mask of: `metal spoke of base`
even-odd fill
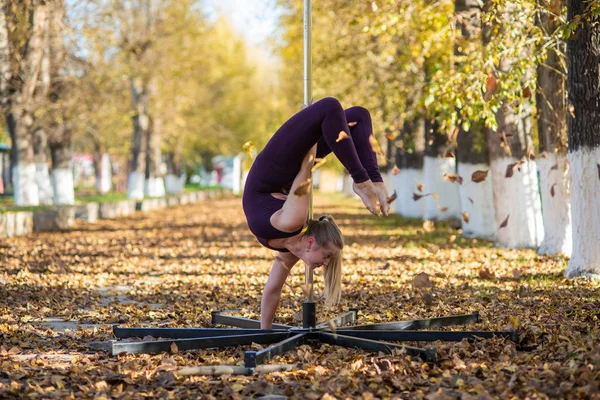
[[[350,309],[349,311],[333,318],[327,321],[320,323],[315,327],[320,328],[325,328],[333,326],[338,327],[342,327],[351,324],[355,322],[357,318],[357,309]]]
[[[216,324],[232,326],[243,328],[260,328],[260,321],[256,320],[233,316],[221,314],[213,311],[211,319],[213,324]],[[292,328],[292,326],[283,324],[272,324],[273,329],[287,329]]]
[[[142,338],[149,336],[156,338],[171,338],[175,339],[194,338],[211,337],[254,334],[261,333],[274,333],[287,332],[287,330],[238,329],[214,328],[126,328],[113,326],[113,334],[117,339],[134,338]]]
[[[335,345],[353,348],[358,348],[375,352],[391,353],[393,349],[404,350],[411,356],[417,356],[428,362],[435,362],[436,353],[435,348],[417,348],[373,340],[347,336],[335,333],[319,332],[318,337],[321,342]]]
[[[344,329],[355,330],[414,330],[436,328],[447,326],[471,324],[479,321],[479,313],[476,312],[471,314],[426,319],[412,320],[377,324],[361,325],[350,327]]]
[[[259,351],[245,351],[245,367],[250,368],[254,368],[258,365],[262,364],[267,361],[273,359],[273,358],[297,347],[303,344],[307,341],[307,337],[310,333],[300,333]]]
[[[211,348],[216,348],[241,345],[249,345],[253,343],[264,344],[270,344],[287,338],[292,334],[288,332],[280,333],[264,333],[244,335],[238,335],[214,337],[206,337],[194,339],[180,339],[151,341],[131,342],[121,342],[117,341],[113,342],[110,351],[113,355],[121,353],[135,354],[144,353],[156,353],[173,351],[173,344],[179,350],[189,350]]]
[[[518,339],[516,331],[421,331],[417,330],[391,331],[384,331],[378,330],[374,331],[360,330],[343,329],[335,332],[338,334],[373,340],[398,341],[454,341],[460,341],[464,339],[486,338],[501,337],[506,337],[516,342]]]

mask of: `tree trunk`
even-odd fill
[[[184,188],[184,178],[182,166],[183,139],[179,136],[178,136],[174,147],[166,154],[167,174],[165,182],[166,188],[166,192],[169,194],[175,194],[183,192]]]
[[[130,79],[131,85],[131,90],[134,112],[133,119],[133,135],[132,154],[127,193],[129,198],[139,200],[143,199],[144,195],[144,187],[146,168],[146,158],[147,144],[150,126],[149,103],[149,96],[147,83],[141,78],[137,77]]]
[[[496,117],[498,124],[498,132],[488,132],[488,145],[490,150],[491,168],[497,232],[497,239],[499,244],[514,248],[539,248],[544,235],[536,165],[534,161],[525,161],[526,149],[531,143],[531,133],[532,127],[531,108],[528,104],[524,104],[524,111],[518,115],[506,105],[498,111]],[[501,146],[501,141],[505,136],[508,142],[508,146]]]
[[[395,162],[399,169],[399,173],[392,176],[391,180],[392,184],[392,188],[396,191],[397,197],[396,201],[391,205],[396,213],[408,218],[423,218],[425,201],[422,199],[416,201],[413,197],[414,193],[420,193],[416,186],[424,183],[423,174],[424,151],[425,145],[424,123],[421,118],[417,117],[413,119],[405,121],[397,141],[398,145],[395,156]]]
[[[101,194],[106,194],[112,190],[112,165],[109,153],[100,153],[98,152],[94,154],[94,162],[96,182],[96,190]]]
[[[34,159],[34,155],[31,130],[33,123],[33,119],[32,114],[24,110],[15,116],[10,110],[6,116],[7,123],[11,137],[12,144],[11,165],[14,194],[14,204],[20,206],[35,206],[39,205],[39,198],[36,177],[36,167]]]
[[[459,185],[459,192],[462,215],[466,217],[461,218],[462,235],[469,237],[482,237],[491,239],[495,238],[495,224],[492,182],[490,175],[486,180],[477,183],[472,181],[472,175],[477,171],[488,171],[490,167],[488,151],[485,141],[485,130],[483,124],[472,122],[468,131],[463,129],[462,123],[458,123],[456,159],[458,166],[458,175],[463,178],[463,183]],[[454,47],[454,54],[462,57],[462,43],[468,44],[470,40],[477,40],[473,30],[480,25],[481,15],[479,11],[479,2],[475,0],[455,0],[455,15],[457,27],[461,29],[461,35],[457,37]]]
[[[533,125],[531,111],[531,105],[527,101],[522,104],[522,109],[518,114],[511,105],[505,103],[496,114],[498,128],[497,133],[487,129],[487,142],[489,150],[490,164],[490,171],[488,175],[492,180],[495,211],[496,231],[497,243],[512,248],[539,248],[544,236],[540,198],[538,186],[537,170],[535,162],[525,158],[528,148],[533,146],[531,134]],[[493,31],[489,25],[485,25],[482,30],[483,36],[482,40],[485,46],[492,39],[491,35]],[[506,71],[510,68],[511,60],[501,60],[499,70]],[[484,8],[489,7],[489,2],[485,2]]]
[[[572,243],[569,184],[569,175],[566,148],[567,135],[566,128],[566,72],[558,54],[554,49],[550,47],[545,63],[538,65],[537,70],[537,83],[538,89],[536,93],[538,131],[540,146],[540,153],[548,155],[538,159],[545,237],[537,253],[552,255],[560,253],[570,256]],[[551,0],[549,5],[539,4],[539,11],[536,20],[537,25],[549,35],[558,28],[560,20],[552,14],[560,15],[565,0]]]
[[[449,181],[443,177],[446,175],[456,175],[456,161],[454,158],[444,157],[445,153],[447,141],[447,136],[440,132],[438,124],[431,119],[426,119],[425,124],[425,133],[426,143],[423,172],[424,176],[424,189],[426,193],[437,193],[437,199],[434,195],[425,197],[424,219],[429,220],[446,220],[454,218],[460,218],[461,210],[458,183]]]
[[[151,121],[147,143],[146,162],[146,170],[145,195],[149,197],[161,197],[165,195],[165,187],[161,172],[161,120],[158,118]]]
[[[600,277],[600,197],[600,49],[600,31],[599,20],[597,16],[590,21],[583,19],[582,24],[567,41],[568,83],[568,102],[572,108],[567,116],[569,148],[568,152],[571,174],[571,205],[573,232],[573,241],[572,256],[564,274],[568,277],[584,276]],[[568,0],[568,20],[572,21],[574,16],[585,13],[586,3],[578,0]]]
[[[49,148],[48,147],[48,138],[47,131],[42,128],[36,128],[33,133],[33,139],[34,157],[36,169],[36,180],[38,191],[38,195],[39,203],[45,205],[53,204],[53,200],[54,194],[49,172],[48,159]]]
[[[11,55],[9,38],[8,19],[4,4],[0,8],[0,107],[6,107],[9,99],[9,82],[12,76],[11,69]]]
[[[36,182],[36,166],[34,158],[33,142],[34,116],[36,109],[35,103],[40,87],[44,90],[44,84],[40,85],[44,54],[44,47],[47,42],[48,32],[48,22],[47,3],[35,1],[27,8],[25,18],[31,21],[31,25],[26,25],[27,41],[22,54],[11,54],[11,48],[21,48],[23,44],[9,44],[9,50],[2,49],[4,59],[8,54],[9,66],[18,65],[15,71],[8,71],[6,66],[0,67],[3,74],[2,95],[2,103],[12,141],[12,168],[15,204],[22,206],[31,206],[39,204],[38,190]],[[3,7],[3,25],[8,23],[7,9]],[[12,22],[24,17],[11,15]],[[12,79],[7,86],[6,78]]]
[[[52,162],[52,179],[54,190],[54,202],[58,205],[73,205],[75,199],[73,173],[72,167],[71,132],[67,122],[65,122],[60,126],[56,128],[60,130],[59,140],[55,140],[50,143]]]

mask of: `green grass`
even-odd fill
[[[188,192],[203,191],[215,189],[221,189],[222,187],[221,185],[201,186],[194,184],[186,184],[183,191]]]
[[[109,202],[127,200],[127,194],[118,192],[111,192],[103,195],[99,194],[76,196],[76,202],[86,202],[84,203],[93,202]]]

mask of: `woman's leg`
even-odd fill
[[[348,171],[356,183],[362,183],[370,179],[360,160],[353,142],[344,111],[339,101],[333,98],[324,98],[294,115],[280,127],[267,144],[261,153],[261,163],[268,165],[274,163],[285,166],[289,171],[288,181],[292,180],[299,171],[303,159],[310,149],[322,139],[333,152]],[[341,131],[349,137],[343,140],[338,140]],[[269,171],[264,171],[267,179]]]
[[[362,166],[364,167],[372,182],[383,182],[377,163],[377,156],[371,145],[369,137],[373,134],[372,122],[369,111],[363,107],[352,107],[344,111],[348,123],[353,125],[349,127],[351,134],[351,138]],[[329,154],[331,150],[325,140],[321,139],[318,144],[317,151],[317,158],[322,158]]]
[[[371,145],[369,137],[373,134],[372,121],[369,111],[363,107],[353,107],[345,110],[346,119],[352,126],[350,128],[352,141],[355,146],[357,154],[361,163],[367,172],[371,180],[374,184],[377,194],[380,208],[384,216],[387,216],[389,211],[388,194],[387,190],[380,173],[377,162],[377,156]],[[325,140],[321,139],[318,144],[317,151],[317,158],[325,157],[331,150]]]

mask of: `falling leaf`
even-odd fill
[[[599,180],[600,178],[600,164],[597,164],[598,172]]]
[[[470,204],[474,204],[474,200],[473,199],[469,197],[468,200],[472,203]]]
[[[460,184],[464,183],[463,182],[463,178],[457,175],[446,173],[443,175],[444,179],[450,182],[457,182]]]
[[[397,194],[395,189],[393,193],[393,194],[387,198],[387,204],[390,204],[397,199]]]
[[[569,113],[570,114],[572,118],[573,118],[577,117],[575,115],[575,108],[573,104],[569,104],[567,108]]]
[[[490,73],[487,78],[486,83],[486,92],[484,95],[484,100],[487,102],[491,100],[496,92],[498,87],[497,80],[494,74]]]
[[[393,134],[392,133],[388,133],[384,136],[389,140],[391,141],[395,140],[395,138]]]
[[[242,148],[245,153],[249,156],[252,157],[255,149],[255,145],[254,144],[252,141],[247,141],[247,142],[243,144]]]
[[[534,161],[535,159],[534,151],[533,147],[529,147],[527,150],[527,159]]]
[[[337,139],[336,138],[336,143],[341,141],[342,140],[347,139],[349,137],[347,133],[344,131],[340,131],[340,132]]]
[[[416,187],[418,191],[423,192],[424,185],[422,184],[417,184]]]
[[[476,170],[472,175],[472,181],[476,183],[482,182],[483,181],[487,178],[488,172],[488,170],[484,171],[480,170]]]
[[[305,181],[299,184],[299,185],[294,192],[294,195],[298,196],[302,196],[308,194],[311,189],[311,185],[312,181],[310,178]]]
[[[551,197],[554,197],[555,196],[555,192],[554,187],[558,184],[556,183],[552,185],[550,191]]]
[[[395,164],[392,170],[392,174],[394,175],[398,175],[400,172],[400,170]]]
[[[448,151],[445,154],[445,158],[455,158],[455,156],[452,152]]]
[[[421,272],[413,277],[412,284],[414,288],[419,289],[428,288],[433,286],[433,283],[430,281],[429,276],[426,272]]]
[[[444,213],[445,212],[448,210],[448,207],[439,207],[440,212]]]
[[[462,217],[465,223],[469,223],[470,215],[470,213],[468,212],[463,212]]]
[[[327,162],[327,158],[316,158],[315,160],[315,164],[312,168],[311,171],[313,172],[319,168]]]
[[[383,152],[378,142],[373,135],[370,135],[369,137],[369,141],[372,148],[374,152],[380,155],[384,156]]]
[[[436,193],[434,192],[429,194],[434,198],[436,202],[439,200],[439,195]]]
[[[527,86],[523,89],[522,94],[522,96],[525,98],[530,99],[532,95],[532,94],[531,90],[529,86]]]
[[[435,229],[435,224],[433,221],[429,220],[425,220],[423,223],[423,228],[425,231],[426,232],[433,232]]]
[[[492,271],[486,267],[485,267],[480,270],[479,275],[481,279],[485,279],[487,280],[495,278],[496,276],[495,272]]]
[[[557,170],[558,168],[558,164],[554,164],[550,169],[551,171],[553,170]]]
[[[456,241],[457,237],[456,235],[450,235],[448,240],[450,244],[451,243],[454,243]]]
[[[456,142],[457,138],[457,136],[460,130],[459,127],[455,127],[450,137],[450,142],[452,143]]]
[[[525,162],[521,160],[520,161],[510,164],[507,167],[506,173],[505,177],[508,178],[512,177],[514,175],[514,171],[522,164]]]
[[[170,346],[170,352],[173,353],[178,353],[178,347],[176,343],[174,342],[172,342]]]
[[[420,200],[421,198],[425,196],[426,195],[420,195],[416,193],[413,193],[413,200],[416,201]]]
[[[548,159],[549,157],[548,152],[545,151],[543,152],[540,154],[539,153],[539,158],[541,158]]]
[[[506,219],[503,221],[499,227],[499,229],[505,228],[507,226],[510,214],[508,215],[507,215]]]
[[[351,127],[353,127],[357,125],[359,123],[355,121],[352,122],[348,122],[348,126]]]
[[[383,270],[387,270],[390,266],[391,265],[390,262],[386,262],[386,264],[385,264],[379,269]]]

